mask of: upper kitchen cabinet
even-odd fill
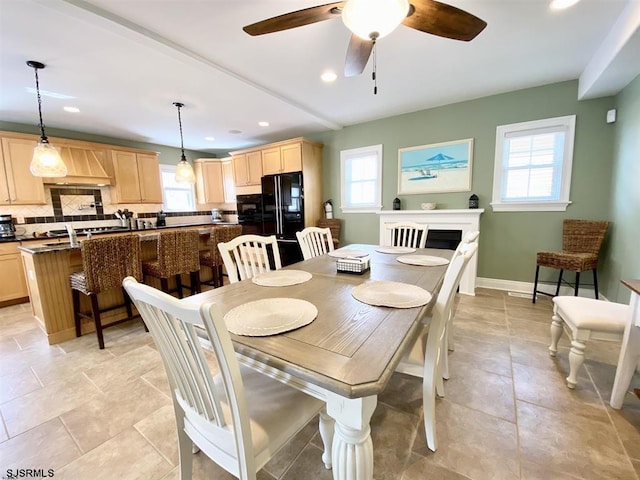
[[[46,203],[43,181],[38,177],[34,177],[29,170],[34,148],[37,143],[37,137],[28,135],[12,137],[2,135],[2,149],[0,153],[0,205],[33,205]]]
[[[236,187],[257,186],[261,185],[261,178],[263,174],[262,168],[262,152],[258,150],[238,154],[232,153],[232,160],[235,183]]]
[[[158,156],[154,153],[135,152],[122,150],[112,150],[110,160],[107,164],[107,170],[114,180],[115,184],[112,189],[114,203],[162,203],[162,191],[160,177]]]
[[[262,159],[263,175],[302,171],[302,146],[303,142],[301,140],[274,146],[262,150]]]
[[[206,205],[235,202],[235,190],[232,161],[230,157],[225,159],[196,159],[194,162],[194,167],[196,178],[196,187],[197,201],[199,205]]]

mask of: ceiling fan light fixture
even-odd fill
[[[30,171],[33,176],[40,177],[63,177],[67,175],[67,168],[58,151],[49,141],[45,133],[42,115],[41,98],[39,86],[38,70],[46,68],[44,64],[40,62],[30,60],[26,62],[28,66],[34,69],[35,73],[37,100],[38,98],[39,125],[41,136],[40,140],[34,149],[32,160],[30,164]]]
[[[348,0],[343,8],[342,15],[342,20],[349,30],[359,37],[366,40],[375,40],[383,37],[387,35],[397,28],[408,14],[410,6],[408,0]]]
[[[194,171],[191,165],[187,160],[185,156],[183,142],[183,136],[181,118],[180,109],[185,105],[179,102],[174,102],[173,105],[177,107],[180,132],[181,148],[181,159],[176,166],[175,181],[179,183],[184,183],[195,184],[196,180]]]

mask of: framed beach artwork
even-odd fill
[[[398,194],[420,194],[471,191],[472,167],[473,138],[460,140],[398,149]]]

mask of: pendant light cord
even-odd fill
[[[173,104],[177,107],[178,111],[179,126],[181,143],[181,159],[182,161],[186,161],[185,152],[184,154],[183,138],[183,134],[180,109],[183,105],[183,104],[176,102]]]
[[[377,47],[377,43],[374,38],[373,43],[373,64],[372,79],[374,83],[374,89],[373,91],[374,95],[377,95],[377,61],[376,57]]]
[[[38,68],[34,66],[36,84],[37,98],[38,102],[39,118],[39,125],[41,133],[41,139],[42,143],[48,143],[48,139],[45,133],[43,120],[42,115],[42,111],[41,104],[42,104],[40,91],[39,89],[39,85]]]

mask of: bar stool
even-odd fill
[[[199,233],[197,229],[162,232],[158,235],[157,248],[157,259],[142,262],[142,271],[144,275],[160,279],[162,292],[171,293],[176,291],[179,298],[183,298],[181,275],[189,272],[190,278],[190,290],[192,294],[200,292],[199,264]],[[174,277],[176,282],[176,290],[169,290],[169,277]]]
[[[138,235],[119,235],[115,237],[88,239],[81,242],[81,250],[83,271],[74,273],[69,276],[72,294],[72,298],[76,336],[81,336],[81,318],[93,319],[100,349],[104,349],[103,329],[129,320],[133,318],[130,299],[121,285],[123,281],[128,275],[142,280],[142,272],[140,258],[140,243]],[[125,303],[100,309],[98,298],[100,293],[121,289]],[[123,307],[126,307],[127,318],[102,325],[100,313]],[[91,316],[80,311],[80,293],[88,296],[91,303]]]
[[[213,276],[212,285],[216,287],[223,285],[223,274],[222,270],[223,262],[219,249],[217,247],[218,243],[225,243],[241,235],[242,233],[242,225],[226,225],[224,226],[218,226],[211,229],[209,240],[207,242],[207,250],[200,252],[199,261],[201,265],[211,268]]]

